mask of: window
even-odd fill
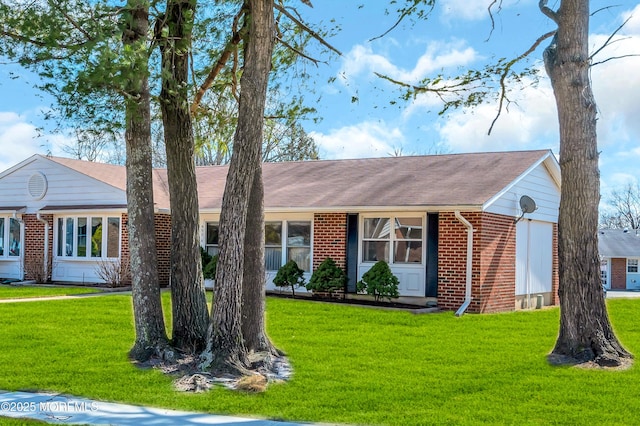
[[[265,222],[265,270],[270,271],[275,271],[279,269],[282,264],[282,222]]]
[[[120,217],[113,217],[83,216],[81,217],[72,217],[58,218],[56,228],[56,254],[60,257],[85,258],[119,258],[120,250]],[[106,232],[104,232],[103,224],[107,224]]]
[[[209,255],[214,256],[219,253],[219,226],[217,222],[206,222],[206,234],[205,249]]]
[[[377,217],[363,219],[362,258],[363,262],[375,262],[383,260],[389,263],[402,264],[421,264],[423,248],[423,217]],[[389,252],[393,246],[393,253]]]
[[[266,271],[276,271],[285,263],[290,260],[294,260],[300,268],[310,273],[312,264],[311,257],[311,221],[265,221],[264,232],[265,230],[264,241],[265,248],[264,257],[264,265]],[[205,249],[211,256],[219,253],[219,222],[205,222],[206,232]]]
[[[0,257],[19,257],[21,254],[22,228],[20,221],[14,218],[8,217],[0,217]]]
[[[311,271],[311,222],[287,222],[287,261],[294,260],[300,269],[309,272]]]
[[[638,273],[638,259],[627,259],[627,272],[630,273]]]
[[[608,260],[606,259],[602,259],[600,264],[600,268],[601,280],[603,285],[608,285]]]
[[[375,262],[382,260],[389,262],[389,251],[391,234],[390,231],[390,218],[364,218],[364,224],[363,247],[363,261],[368,262]]]
[[[395,232],[396,240],[394,243],[394,263],[422,263],[422,218],[418,217],[410,218],[395,218]]]

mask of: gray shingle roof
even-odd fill
[[[600,230],[598,237],[598,246],[600,256],[605,257],[617,258],[636,257],[640,257],[640,231],[630,230],[626,232],[623,230],[618,229],[610,230]]]
[[[308,161],[263,164],[263,173],[265,188],[265,209],[307,209],[385,207],[402,207],[481,206],[512,183],[526,171],[549,154],[549,150],[525,151],[375,158],[365,159]],[[197,167],[200,210],[215,210],[220,208],[228,166]],[[52,160],[118,188],[125,189],[126,179],[124,167],[53,157]],[[159,208],[168,208],[169,202],[166,169],[155,169],[154,174],[154,201]]]

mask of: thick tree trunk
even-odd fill
[[[246,348],[244,344],[242,330],[242,288],[244,268],[244,248],[249,198],[256,172],[259,168],[262,138],[263,121],[274,34],[273,0],[249,0],[249,14],[244,18],[250,20],[250,27],[242,77],[238,116],[238,124],[234,138],[234,145],[222,205],[220,224],[220,252],[216,277],[216,289],[212,310],[210,332],[207,349],[204,354],[205,362],[214,370],[236,369],[241,370],[248,366]]]
[[[558,27],[557,36],[545,52],[545,64],[553,87],[558,111],[560,130],[560,160],[562,183],[559,219],[559,293],[561,312],[559,336],[550,358],[574,362],[594,361],[601,365],[619,365],[622,358],[629,358],[630,354],[621,346],[614,334],[608,317],[601,283],[597,236],[598,228],[598,205],[600,197],[596,124],[596,106],[589,80],[588,36],[589,0],[563,0],[559,10],[554,13]]]
[[[189,109],[187,87],[188,87],[189,57],[195,0],[185,1],[168,0],[165,24],[168,37],[159,41],[162,57],[162,87],[160,99],[163,120],[171,210],[171,283],[173,326],[172,342],[175,347],[186,352],[201,351],[205,346],[209,318],[202,273],[202,267],[200,253],[197,185],[195,168],[193,128]]]
[[[262,166],[260,162],[255,174],[249,201],[245,234],[244,251],[243,294],[242,313],[242,331],[246,347],[249,351],[266,352],[272,355],[278,355],[277,351],[267,336],[265,321],[265,290],[264,243],[264,192],[262,176]]]
[[[134,70],[146,70],[148,66],[146,54],[139,54],[131,76],[126,107],[126,129],[125,133],[126,147],[127,195],[130,266],[132,278],[132,293],[136,340],[129,354],[134,360],[145,361],[152,356],[161,352],[167,346],[167,340],[160,296],[156,250],[152,177],[150,101],[147,73]],[[148,7],[144,1],[130,0],[127,10],[131,15],[130,23],[123,36],[123,43],[130,46],[134,51],[145,52],[148,32]]]

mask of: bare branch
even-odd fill
[[[607,39],[600,48],[599,48],[593,53],[589,56],[589,60],[592,60],[594,57],[596,55],[609,45],[614,36],[627,24],[632,17],[633,16],[629,16]]]
[[[602,61],[596,62],[590,65],[593,66],[591,67],[598,65],[608,62],[608,61],[621,59],[629,57],[640,57],[640,54],[627,54],[629,55],[624,55],[612,57],[610,57]]]
[[[279,4],[274,4],[275,9],[279,11],[310,35],[320,43],[332,51],[336,53],[342,57],[342,52],[330,44],[319,34],[310,28],[305,24],[286,10],[286,8]]]
[[[558,14],[547,6],[548,0],[540,0],[539,3],[539,8],[543,14],[549,18],[558,25],[559,22]]]
[[[310,61],[315,65],[317,66],[320,62],[327,63],[311,57],[307,55],[298,49],[297,49],[286,42],[279,36],[276,36],[276,40],[286,47],[294,52],[298,55]]]
[[[497,3],[498,3],[498,0],[493,0],[491,4],[489,5],[487,9],[491,22],[491,29],[489,34],[486,40],[484,41],[488,41],[490,39],[493,32],[495,28],[495,23],[494,16],[492,10],[493,6]],[[501,12],[502,4],[502,0],[499,1],[497,13]]]
[[[513,65],[525,58],[535,51],[540,44],[545,40],[555,35],[556,31],[555,30],[547,33],[538,38],[527,51],[516,58],[508,62],[501,74],[499,83],[500,85],[500,91],[498,111],[492,122],[488,131],[488,135],[490,135],[494,126],[501,114],[503,107],[506,98],[506,86],[505,81]]]
[[[385,36],[398,26],[404,19],[416,10],[421,0],[413,0],[414,2],[413,6],[410,7],[405,10],[403,10],[398,19],[390,28],[383,33],[378,36],[372,38],[368,40],[370,42],[376,40]],[[435,2],[431,2],[431,7],[428,13],[432,11],[435,6]]]

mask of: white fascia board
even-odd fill
[[[39,154],[35,154],[30,157],[9,168],[1,172],[0,173],[0,179],[1,179],[5,176],[9,175],[23,167],[35,161],[39,158],[45,158]]]

